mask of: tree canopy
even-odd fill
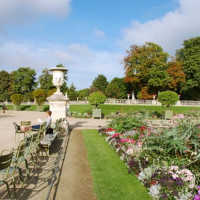
[[[93,90],[93,91],[97,90],[95,91],[100,91],[104,93],[108,84],[108,83],[107,79],[104,75],[100,74],[93,80],[91,87]]]
[[[126,85],[123,78],[119,78],[115,77],[107,86],[106,90],[105,91],[106,96],[109,98],[113,98],[122,99],[126,98],[127,94],[127,90]]]
[[[183,48],[177,50],[176,55],[177,59],[183,63],[183,70],[186,75],[186,80],[182,88],[183,91],[191,98],[198,98],[200,97],[199,93],[200,85],[200,37],[195,37],[184,41],[183,44]]]
[[[68,90],[68,96],[70,100],[76,100],[78,96],[78,94],[76,90],[76,88],[73,83],[72,83]]]
[[[40,88],[46,90],[50,90],[56,87],[53,86],[52,80],[53,78],[53,76],[46,67],[42,72],[43,73],[39,76],[39,80]]]
[[[0,101],[3,101],[8,100],[10,95],[9,96],[10,92],[10,74],[7,72],[3,70],[1,71],[0,72]]]
[[[139,46],[135,45],[131,46],[129,51],[127,51],[128,55],[124,58],[125,80],[127,82],[132,83],[134,91],[137,87],[138,88],[147,87],[149,91],[157,92],[164,88],[166,88],[167,85],[170,80],[169,76],[166,71],[167,67],[167,63],[168,55],[167,53],[163,51],[162,47],[156,44],[151,42],[148,42],[141,46]]]
[[[15,93],[22,94],[30,92],[32,92],[35,88],[37,84],[36,81],[36,74],[35,70],[27,67],[21,67],[15,71],[11,72],[11,93],[13,94]]]

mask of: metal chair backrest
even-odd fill
[[[20,157],[24,157],[25,149],[25,144],[23,140],[19,145],[17,149],[17,153],[16,158],[19,159]]]
[[[38,135],[38,133],[34,133],[36,134],[33,134],[32,139],[32,143],[36,142]]]
[[[47,128],[46,127],[47,122],[45,122],[41,124],[40,129],[40,130],[44,130],[43,131]]]
[[[26,149],[28,147],[29,147],[32,141],[32,136],[29,136],[24,139]]]
[[[10,165],[12,160],[13,152],[10,153],[5,155],[0,155],[0,170],[3,170],[9,168]]]
[[[30,126],[31,125],[31,121],[21,121],[21,126]]]

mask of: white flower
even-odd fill
[[[151,177],[155,170],[153,167],[149,167],[147,168],[146,168],[142,170],[141,171],[139,174],[138,178],[140,181],[144,181],[145,179],[149,179]]]
[[[159,199],[161,186],[158,184],[156,185],[154,185],[149,188],[149,192],[150,196],[151,196],[156,199]]]
[[[126,153],[129,155],[132,155],[133,153],[133,149],[131,148],[129,148]]]

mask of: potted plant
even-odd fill
[[[91,93],[88,98],[89,103],[93,106],[92,113],[92,117],[95,118],[100,118],[101,120],[101,110],[99,106],[101,106],[99,105],[105,103],[106,99],[105,95],[103,93],[99,92],[93,92],[95,93]]]
[[[44,90],[42,89],[38,89],[34,91],[33,92],[33,96],[36,101],[37,105],[38,103],[37,107],[37,111],[41,112],[42,110],[43,112],[43,103],[45,102],[46,98],[46,94]]]
[[[166,106],[166,109],[164,113],[164,118],[167,119],[172,119],[173,115],[173,111],[168,109],[170,108],[170,107],[176,104],[176,103],[179,99],[179,98],[178,94],[172,91],[166,91],[164,92],[160,92],[158,96],[158,101],[163,105],[161,106]]]
[[[23,100],[23,96],[20,94],[14,94],[11,96],[11,100],[14,105],[14,109],[16,110],[20,110],[20,104],[21,104]]]

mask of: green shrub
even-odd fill
[[[99,105],[105,103],[106,99],[105,95],[103,93],[99,92],[93,92],[95,93],[91,93],[88,98],[89,103],[95,107],[95,108],[99,108]]]
[[[166,106],[167,109],[173,105],[177,104],[176,103],[179,99],[178,94],[172,91],[167,91],[163,92],[160,92],[158,96],[158,101],[163,105],[161,106]]]
[[[23,100],[23,96],[20,94],[13,94],[11,97],[12,103],[15,105],[20,105],[21,104]]]
[[[40,105],[41,105],[45,102],[46,98],[46,94],[44,90],[42,89],[38,89],[34,91],[33,90],[33,95],[34,99],[36,99],[37,104]]]

